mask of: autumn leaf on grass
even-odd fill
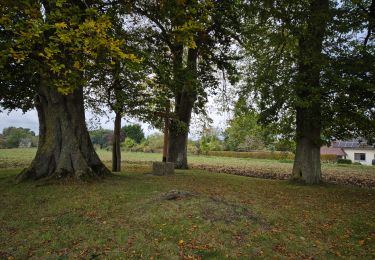
[[[363,246],[365,242],[365,240],[359,240],[358,243],[360,246]]]
[[[184,247],[185,243],[184,240],[179,240],[178,245],[180,247]]]

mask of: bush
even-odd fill
[[[122,148],[126,150],[129,150],[137,145],[137,144],[133,139],[129,138],[125,138],[125,140],[121,145]]]
[[[187,146],[187,153],[190,154],[196,155],[199,154],[200,150],[199,149],[199,144],[200,143],[196,142],[189,140]]]
[[[363,165],[359,162],[354,162],[353,165]]]
[[[286,162],[290,162],[295,159],[294,158],[294,154],[290,152],[284,151],[261,151],[245,152],[223,151],[208,151],[206,155],[215,156],[229,157],[244,158],[269,159],[277,160],[281,160]],[[330,154],[328,155],[321,155],[321,161],[324,162],[336,162],[338,156]]]
[[[339,164],[352,164],[352,161],[349,159],[338,159],[337,162]]]
[[[322,154],[321,156],[320,154],[321,160],[322,162],[326,162],[333,163],[337,161],[337,155],[333,154]]]
[[[294,159],[294,155],[292,153],[288,152],[272,152],[264,151],[244,152],[224,151],[208,151],[207,155],[216,156],[230,157],[243,158],[249,158],[264,159],[268,159],[283,160],[288,159],[292,160]]]

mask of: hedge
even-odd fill
[[[352,161],[349,159],[339,159],[338,158],[337,163],[342,164],[352,164]]]
[[[273,152],[263,151],[245,152],[225,151],[208,151],[207,155],[214,156],[231,157],[242,158],[246,158],[267,159],[272,159],[279,160],[288,159],[293,160],[294,158],[294,154],[289,152],[281,152],[277,151]]]
[[[294,159],[294,154],[290,152],[284,152],[276,151],[272,152],[264,151],[244,152],[226,151],[225,151],[208,151],[207,155],[212,156],[230,157],[241,158],[249,158],[264,159],[285,160],[287,159],[292,160]],[[337,158],[337,156],[333,154],[323,154],[325,155],[321,155],[321,161],[324,162],[336,162]]]

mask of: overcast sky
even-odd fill
[[[38,134],[39,130],[39,125],[38,121],[37,112],[34,110],[24,113],[20,110],[16,110],[9,113],[6,111],[0,112],[0,133],[2,133],[3,129],[12,126],[19,127],[28,128]],[[226,122],[230,116],[228,112],[224,113],[220,113],[217,108],[217,105],[211,99],[207,107],[207,114],[212,118],[214,122],[212,126],[222,130],[226,127]],[[100,118],[98,123],[93,124],[90,122],[93,117],[91,113],[87,111],[86,116],[86,120],[88,124],[89,129],[92,129],[100,127],[108,129],[113,129],[113,114],[111,118],[103,117]],[[200,129],[202,125],[195,115],[193,118],[191,126],[190,137],[196,139],[201,129]],[[152,128],[147,124],[139,122],[133,119],[127,120],[128,121],[123,120],[122,125],[133,123],[140,123],[146,135],[152,134],[158,130]]]

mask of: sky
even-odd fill
[[[34,110],[24,113],[20,110],[16,110],[9,113],[6,111],[0,112],[0,133],[2,133],[3,129],[11,126],[18,127],[28,128],[38,134],[39,130],[39,125],[38,118],[36,110]],[[230,116],[229,112],[222,113],[218,110],[217,105],[214,101],[214,99],[210,97],[207,107],[207,114],[212,118],[213,122],[211,126],[222,130],[226,127],[226,123]],[[110,115],[110,118],[104,117],[100,117],[98,122],[94,124],[91,122],[93,118],[93,114],[90,112],[86,112],[86,120],[89,129],[93,129],[101,127],[107,129],[113,129],[114,115]],[[193,115],[189,137],[193,139],[197,139],[199,135],[202,125],[201,120],[198,119],[198,117]],[[143,130],[147,136],[158,131],[158,130],[153,128],[148,124],[140,122],[134,119],[122,120],[122,125],[129,124],[137,123],[141,124]]]

